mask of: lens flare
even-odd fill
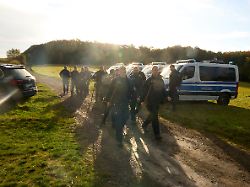
[[[16,94],[18,93],[18,89],[15,89],[13,90],[6,95],[2,97],[0,97],[0,106],[3,104]]]

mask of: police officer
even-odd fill
[[[86,97],[89,93],[89,83],[91,76],[91,74],[89,70],[88,71],[88,67],[82,67],[81,70],[80,74],[79,72],[80,80],[80,95]]]
[[[133,90],[133,95],[130,103],[130,107],[131,121],[134,122],[136,121],[136,113],[137,113],[140,106],[141,100],[142,98],[143,88],[146,78],[143,72],[139,71],[139,69],[136,65],[133,69],[132,74],[128,77],[130,78]]]
[[[129,106],[128,108],[130,98],[131,98],[132,93],[132,89],[128,79],[126,75],[126,71],[125,67],[120,67],[119,70],[119,76],[112,81],[111,86],[109,92],[107,96],[108,106],[112,105],[112,116],[115,129],[116,133],[116,139],[118,143],[119,146],[122,146],[123,140],[123,129],[129,116]]]
[[[152,71],[152,76],[146,80],[144,88],[143,98],[144,102],[142,104],[146,103],[145,104],[149,114],[146,119],[143,123],[142,127],[146,132],[147,127],[150,122],[152,122],[153,131],[155,136],[156,140],[161,140],[159,124],[158,116],[159,108],[160,104],[164,101],[166,94],[164,83],[162,78],[159,73],[158,68],[157,66],[153,66]]]
[[[172,110],[175,111],[176,109],[176,102],[177,102],[179,98],[177,90],[177,87],[180,86],[180,82],[181,76],[177,70],[176,70],[174,65],[170,65],[170,70],[171,72],[169,76],[169,96],[171,99],[172,106]]]
[[[70,73],[68,69],[67,70],[67,66],[64,66],[64,69],[60,71],[60,72],[59,74],[62,80],[63,86],[63,95],[64,95],[68,94],[69,86]]]
[[[71,73],[71,96],[75,95],[74,94],[75,92],[78,96],[79,94],[79,73],[77,69],[77,66],[74,66],[74,69]]]
[[[93,75],[93,79],[94,79],[96,83],[95,82],[95,87],[96,91],[95,89],[96,94],[95,92],[96,96],[95,94],[96,101],[102,100],[103,99],[102,90],[103,85],[102,84],[103,77],[107,74],[106,71],[105,71],[103,66],[100,66],[100,69]]]
[[[102,124],[103,126],[106,122],[106,120],[109,114],[111,107],[109,106],[108,108],[107,103],[107,95],[111,87],[111,84],[115,77],[116,77],[115,72],[115,71],[116,70],[112,69],[111,68],[110,73],[106,78],[104,81],[104,85],[106,88],[106,93],[104,101],[105,101],[104,104],[104,115],[102,120]]]

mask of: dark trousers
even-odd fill
[[[100,83],[96,83],[95,88],[96,89],[95,94],[95,100],[98,101],[99,101],[101,94],[101,84]]]
[[[136,121],[136,112],[137,114],[136,110],[137,102],[136,100],[132,100],[130,103],[130,113],[131,119],[132,121]]]
[[[122,108],[115,106],[111,109],[113,109],[112,114],[112,122],[115,128],[116,134],[116,140],[120,143],[124,142],[123,141],[123,129],[126,123],[128,118],[128,114],[129,112],[127,107],[122,107],[124,106],[120,107]]]
[[[64,94],[68,93],[69,87],[69,80],[65,79],[62,80],[63,86],[63,94]]]
[[[177,88],[171,88],[169,91],[169,95],[171,99],[172,109],[175,110],[176,110],[176,103],[178,102],[179,98],[178,91],[177,93]]]
[[[82,83],[79,88],[80,95],[84,97],[86,97],[89,93],[89,85],[84,83]]]
[[[159,105],[147,105],[147,108],[149,112],[149,114],[146,119],[143,123],[142,127],[145,128],[147,127],[149,123],[152,123],[152,126],[154,133],[155,136],[159,136],[160,134],[160,130],[158,116],[159,109]]]
[[[79,86],[78,82],[74,80],[74,82],[72,79],[71,84],[71,95],[74,95],[75,92],[78,96],[79,94]]]
[[[104,115],[102,119],[102,124],[105,124],[106,122],[106,120],[110,112],[111,108],[111,106],[107,106],[107,102],[104,102]]]

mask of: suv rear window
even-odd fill
[[[22,69],[18,68],[19,69],[8,69],[8,75],[11,76],[12,76],[17,79],[22,79],[26,77],[30,77],[32,76],[26,69]]]
[[[217,81],[232,82],[236,81],[235,69],[234,68],[220,67],[211,67],[201,66],[199,67],[200,73],[200,80],[203,81]]]

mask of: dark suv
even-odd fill
[[[36,82],[35,77],[30,74],[25,68],[23,65],[2,64],[0,64],[0,97],[3,101],[3,98],[7,99],[10,98],[19,99],[24,97],[25,98],[30,97],[36,94],[37,92]]]

